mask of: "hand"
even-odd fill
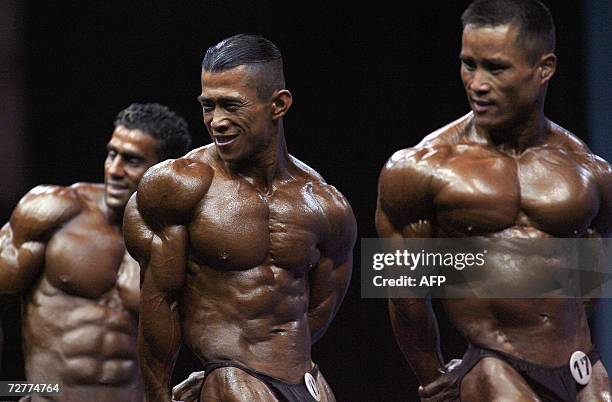
[[[198,371],[190,374],[187,379],[184,380],[172,388],[172,402],[198,402],[202,386],[202,381],[204,380],[205,372],[203,371]]]
[[[461,364],[461,359],[453,359],[445,365],[445,372],[440,375],[437,379],[430,383],[419,387],[418,392],[422,402],[459,402],[460,400],[459,389],[457,379],[457,372],[453,370]]]

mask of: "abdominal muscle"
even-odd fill
[[[192,265],[180,300],[183,338],[187,344],[203,363],[215,360],[232,360],[273,377],[292,383],[300,382],[304,374],[312,368],[310,353],[310,333],[307,316],[308,306],[308,285],[305,277],[296,277],[288,270],[272,265],[264,265],[241,271],[218,270],[205,265],[197,266]]]
[[[23,329],[25,362],[28,381],[40,383],[59,383],[64,394],[81,389],[85,395],[89,392],[88,400],[96,400],[96,389],[104,393],[105,398],[122,395],[126,390],[125,400],[131,400],[134,393],[141,395],[141,385],[136,357],[137,317],[124,308],[115,288],[97,299],[88,299],[69,295],[56,288],[43,278],[25,300]],[[63,397],[59,400],[70,400]]]
[[[442,300],[442,304],[450,319],[471,344],[504,352],[521,359],[546,366],[557,367],[567,364],[572,353],[578,349],[587,353],[591,350],[590,333],[584,307],[580,298],[535,298],[487,299],[483,298],[451,299]],[[498,249],[488,250],[489,255],[496,253],[514,255],[519,262],[518,269],[511,269],[505,273],[503,265],[489,267],[492,282],[517,289],[517,294],[521,294],[521,287],[532,289],[534,282],[550,280],[554,270],[563,269],[562,264],[563,258],[549,258],[555,251],[551,248],[546,248],[536,241],[531,243],[531,249],[526,245],[517,256],[517,243],[511,243],[523,234],[525,239],[550,238],[550,235],[530,227],[524,228],[514,227],[487,237],[495,238]],[[537,267],[522,266],[522,261],[538,261]],[[503,239],[510,239],[508,244],[503,244]],[[529,241],[520,244],[530,245]],[[549,261],[548,265],[541,261]],[[536,258],[524,258],[531,256]]]

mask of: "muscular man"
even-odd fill
[[[491,253],[511,255],[514,260],[539,260],[539,266],[523,265],[513,272],[502,264],[493,267],[498,283],[505,275],[505,287],[512,286],[517,294],[530,287],[560,261],[541,257],[539,248],[517,249],[512,247],[512,239],[539,239],[607,236],[612,226],[612,170],[607,162],[597,157],[575,136],[546,118],[543,112],[546,89],[556,67],[554,24],[547,9],[536,0],[475,0],[462,15],[463,33],[461,53],[461,76],[472,112],[427,136],[416,147],[396,152],[384,166],[380,178],[376,219],[379,236],[392,238],[429,237],[479,237],[497,240]],[[442,299],[444,311],[471,344],[459,367],[447,374],[440,351],[437,324],[429,299],[417,299],[391,299],[389,305],[392,324],[399,345],[421,384],[420,397],[426,400],[500,401],[610,401],[610,387],[607,373],[593,348],[585,308],[579,299]],[[591,381],[584,387],[574,380],[569,367],[570,356],[578,350],[588,354],[593,365]]]
[[[107,146],[107,156],[104,166],[104,184],[78,183],[69,187],[39,186],[30,191],[18,204],[9,221],[2,229],[0,240],[0,293],[22,294],[23,304],[23,342],[26,377],[29,382],[59,384],[60,392],[55,401],[142,401],[145,395],[137,364],[136,345],[139,304],[139,266],[126,252],[122,234],[122,224],[124,208],[146,170],[163,159],[182,155],[188,151],[190,140],[186,122],[166,107],[158,104],[133,104],[118,114],[112,136]],[[36,401],[46,399],[34,394],[29,400]]]
[[[287,153],[282,120],[292,104],[292,95],[285,88],[281,55],[277,47],[263,37],[237,34],[208,49],[203,61],[201,78],[202,92],[198,99],[202,105],[204,122],[213,143],[193,151],[183,158],[158,164],[147,173],[127,208],[124,226],[127,247],[144,269],[138,350],[148,401],[169,401],[169,379],[178,348],[184,342],[203,362],[206,374],[200,396],[202,401],[329,401],[335,398],[318,368],[311,360],[311,345],[322,336],[340,306],[349,282],[356,225],[351,208],[343,196],[312,169]]]

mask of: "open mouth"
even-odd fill
[[[215,136],[215,140],[216,144],[221,145],[226,145],[232,143],[239,135],[237,134],[235,135],[219,135]]]
[[[488,109],[494,105],[494,102],[481,100],[472,99],[472,105],[475,112],[479,113],[483,113],[487,111]]]

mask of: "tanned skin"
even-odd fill
[[[478,27],[469,25],[464,29],[461,57],[461,74],[472,110],[469,114],[429,135],[416,147],[399,151],[390,158],[381,172],[376,220],[379,236],[389,238],[466,237],[477,236],[500,239],[607,236],[612,226],[612,170],[608,163],[592,154],[575,136],[547,119],[542,112],[547,84],[555,69],[555,54],[545,54],[534,64],[527,61],[527,52],[516,43],[517,28],[512,25]],[[442,299],[445,313],[471,344],[503,352],[539,365],[557,367],[568,364],[570,356],[575,350],[590,351],[592,347],[585,306],[580,299],[472,299]],[[428,299],[391,299],[389,303],[391,320],[398,344],[421,384],[420,395],[426,401],[482,401],[539,401],[538,396],[510,365],[496,358],[483,358],[464,378],[459,389],[449,387],[454,372],[446,373],[440,349],[436,319]],[[555,267],[544,264],[535,271],[527,265],[518,273],[497,266],[489,278],[519,291],[546,279],[546,272]],[[606,370],[600,361],[594,365],[591,382],[579,392],[578,401],[609,401],[610,386]],[[514,258],[540,255],[537,247],[518,253],[501,240],[495,252],[515,252]]]
[[[182,158],[157,165],[148,172],[126,210],[125,233],[129,251],[138,259],[144,272],[141,306],[139,344],[140,362],[149,401],[170,401],[169,379],[179,346],[184,343],[205,363],[212,360],[230,360],[290,383],[302,383],[304,374],[312,368],[311,345],[323,335],[341,304],[350,279],[356,224],[351,208],[343,196],[310,168],[288,154],[285,144],[282,119],[292,103],[291,93],[283,89],[263,98],[257,92],[259,75],[246,65],[220,72],[202,71],[202,93],[198,99],[202,102],[204,122],[214,143],[194,151]],[[265,383],[236,368],[220,368],[206,378],[200,397],[204,401],[277,401]],[[315,378],[324,401],[336,400],[323,376]]]
[[[60,394],[53,397],[29,396],[31,401],[53,400],[60,401],[144,401],[144,391],[137,363],[136,344],[139,304],[139,265],[126,251],[122,234],[123,210],[144,172],[159,160],[156,153],[158,140],[140,131],[117,126],[108,145],[108,154],[105,164],[105,184],[79,183],[69,187],[39,186],[29,192],[19,203],[8,222],[0,231],[0,293],[21,295],[23,302],[23,342],[26,377],[32,383],[59,384]]]

